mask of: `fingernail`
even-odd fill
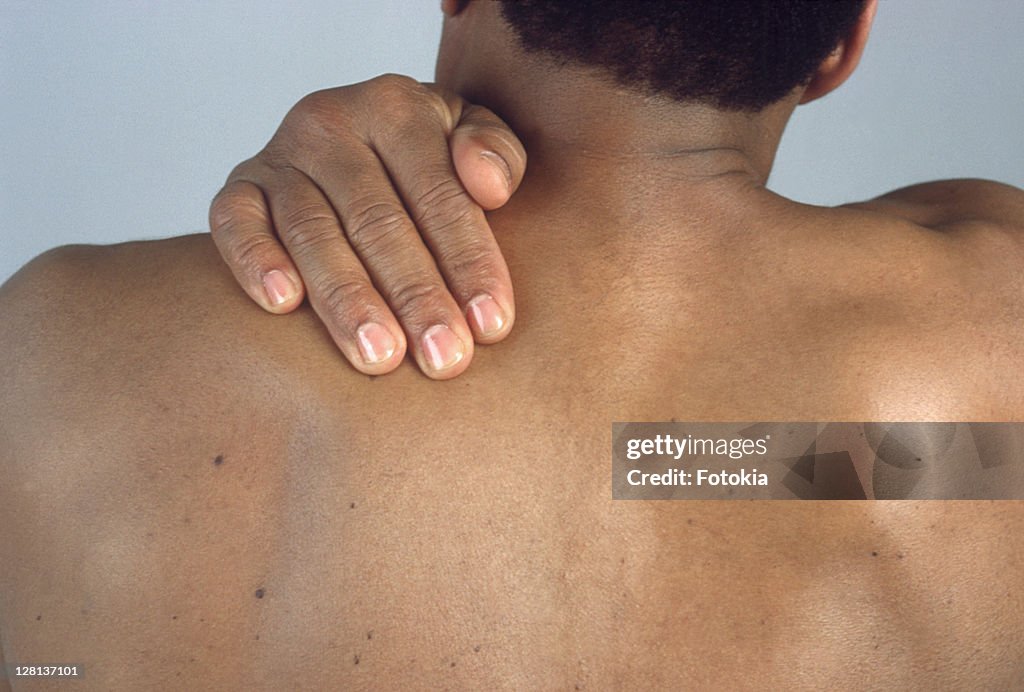
[[[492,335],[498,332],[504,327],[506,319],[504,312],[490,294],[483,293],[469,300],[467,312],[478,336],[485,337]]]
[[[422,336],[422,344],[423,350],[432,369],[439,371],[452,367],[463,358],[464,350],[461,340],[446,326],[442,324],[431,326]]]
[[[268,298],[273,305],[278,306],[292,299],[295,294],[295,286],[284,272],[275,269],[268,272],[263,276],[262,281]]]
[[[357,333],[359,348],[363,359],[366,364],[375,364],[385,361],[395,353],[396,343],[389,330],[377,323],[369,322],[358,327]]]
[[[507,189],[511,190],[512,184],[512,176],[510,167],[503,157],[489,150],[480,152],[480,156],[497,168],[503,177]]]

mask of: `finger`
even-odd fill
[[[276,171],[277,178],[268,195],[269,206],[277,233],[294,260],[304,279],[311,306],[320,317],[337,346],[356,369],[367,374],[375,375],[393,371],[405,356],[406,344],[402,331],[384,300],[374,287],[370,277],[346,239],[334,209],[313,181],[294,168]]]
[[[353,147],[337,147],[331,154],[330,169],[344,174],[325,178],[344,179],[344,185],[325,183],[324,192],[340,216],[345,235],[362,262],[377,289],[391,307],[407,334],[411,352],[423,372],[433,379],[448,379],[462,373],[469,364],[473,353],[473,335],[458,304],[452,297],[431,255],[403,205],[376,153],[367,146]],[[312,286],[308,286],[311,297],[317,292]]]
[[[471,325],[477,342],[494,343],[506,337],[514,323],[514,296],[507,266],[481,208],[466,192],[455,173],[446,135],[447,118],[457,122],[444,100],[431,91],[423,90],[416,100],[404,107],[405,121],[381,123],[370,131],[370,140],[424,240],[431,252],[451,292]],[[434,126],[423,126],[433,119]]]
[[[523,146],[504,122],[488,109],[481,106],[464,104],[461,113],[461,117],[449,138],[454,166],[463,185],[472,198],[485,210],[492,210],[503,206],[519,187],[526,170],[526,153]]]
[[[214,242],[238,282],[254,301],[269,312],[280,314],[290,312],[300,305],[303,299],[303,286],[296,268],[274,234],[272,223],[263,192],[256,184],[240,180],[230,180],[210,204],[209,225]]]

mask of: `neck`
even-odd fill
[[[473,2],[453,17],[447,17],[438,61],[436,80],[441,85],[493,110],[508,123],[526,145],[532,167],[550,163],[559,167],[600,167],[603,163],[666,170],[672,178],[715,179],[726,177],[747,184],[765,185],[782,133],[797,100],[796,95],[757,113],[726,112],[701,104],[679,102],[663,96],[651,96],[616,84],[611,77],[598,68],[560,65],[546,56],[523,51],[501,16],[496,2]]]

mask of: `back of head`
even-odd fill
[[[526,50],[546,52],[559,61],[600,67],[612,72],[620,83],[680,100],[704,103],[725,110],[758,111],[805,83],[855,23],[865,5],[863,0],[500,0],[502,13]]]

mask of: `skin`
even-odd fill
[[[426,376],[441,380],[456,377],[471,364],[474,343],[497,343],[511,331],[516,315],[508,268],[483,213],[504,204],[522,181],[526,156],[521,144],[501,119],[485,107],[467,103],[453,92],[397,75],[385,75],[365,83],[315,92],[296,103],[267,147],[237,167],[210,207],[211,237],[240,284],[260,307],[275,314],[286,314],[301,305],[305,294],[343,355],[358,371],[375,376],[395,370],[408,352]]]
[[[981,180],[929,184],[840,209],[809,207],[773,195],[762,184],[789,109],[823,84],[835,86],[851,71],[866,35],[866,21],[807,87],[759,116],[740,118],[687,104],[644,100],[585,71],[552,72],[537,57],[520,54],[488,3],[470,3],[447,16],[438,80],[496,109],[524,138],[532,163],[517,195],[489,219],[517,286],[517,327],[504,341],[476,354],[474,367],[452,382],[433,383],[409,364],[380,379],[337,367],[335,345],[312,309],[271,318],[239,291],[208,237],[56,250],[34,261],[1,289],[0,392],[0,643],[6,662],[85,662],[84,689],[181,688],[240,689],[1013,689],[1024,683],[1024,602],[1018,589],[1024,562],[1024,512],[1019,502],[612,502],[608,454],[613,420],[1024,420],[1024,385],[1014,376],[1021,360],[1022,191]],[[18,682],[13,689],[46,689],[46,681]]]

